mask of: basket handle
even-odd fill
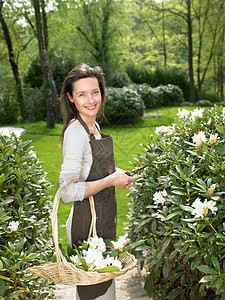
[[[57,216],[58,208],[62,192],[70,183],[84,182],[82,180],[78,179],[71,178],[64,182],[57,191],[54,199],[52,215],[51,221],[52,223],[52,231],[53,239],[55,246],[57,262],[66,261],[66,260],[62,254],[58,244],[58,220]],[[94,197],[90,195],[89,200],[92,218],[91,221],[88,238],[92,235],[94,236],[97,235],[96,228],[96,214],[94,202]]]

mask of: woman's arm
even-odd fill
[[[113,174],[109,175],[106,177],[102,179],[90,182],[85,182],[85,193],[84,198],[97,194],[97,193],[106,188],[112,186],[118,187],[122,189],[126,189],[130,188],[134,179],[133,177],[127,175],[121,170],[116,170]]]

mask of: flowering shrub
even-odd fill
[[[108,86],[106,93],[106,100],[104,112],[105,116],[107,120],[106,124],[124,124],[135,123],[143,116],[145,108],[144,104],[140,96],[135,89],[133,90],[127,87],[119,88],[109,88]]]
[[[146,282],[145,287],[151,297],[156,295],[160,299],[225,299],[225,264],[224,260],[225,246],[225,164],[224,160],[225,154],[225,146],[224,142],[225,134],[225,108],[215,106],[209,110],[205,109],[196,109],[192,112],[179,109],[177,123],[171,126],[163,126],[156,129],[158,138],[143,148],[143,154],[138,156],[138,163],[148,165],[133,185],[131,192],[133,207],[130,213],[129,234],[131,241],[144,238],[147,242],[144,247],[140,247],[138,255],[143,264],[149,269],[150,275]]]
[[[120,258],[126,258],[127,254],[126,251],[129,251],[143,243],[143,240],[130,244],[130,242],[126,235],[120,236],[117,242],[110,240],[103,240],[103,238],[97,236],[91,237],[86,241],[80,242],[80,245],[72,249],[68,244],[67,249],[67,255],[65,255],[65,251],[61,248],[63,253],[67,260],[73,263],[77,267],[82,269],[86,271],[95,271],[100,273],[109,272],[119,271],[124,268],[125,264],[120,261]]]
[[[32,266],[49,260],[53,254],[50,246],[51,242],[49,231],[50,223],[51,202],[46,193],[51,184],[47,181],[46,176],[36,155],[32,150],[30,141],[24,142],[19,138],[19,133],[11,134],[6,128],[0,132],[0,299],[35,299],[52,298],[51,294],[47,289],[47,285],[45,281],[37,276],[26,273],[26,269]]]
[[[128,86],[128,88],[135,90],[136,90],[141,97],[144,102],[146,108],[152,108],[164,106],[168,106],[181,105],[184,100],[183,92],[182,91],[178,86],[170,84],[166,85],[161,85],[157,87],[151,87],[150,85],[146,84],[133,84]]]

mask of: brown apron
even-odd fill
[[[96,140],[94,134],[89,131],[88,127],[79,115],[78,117],[79,121],[89,135],[91,149],[93,162],[92,163],[91,169],[86,181],[94,181],[105,177],[115,172],[115,166],[112,135],[101,134],[102,139]],[[95,195],[94,196],[96,215],[96,225],[97,235],[102,238],[116,240],[117,210],[117,203],[115,191],[115,187],[112,186],[103,190]],[[74,202],[74,207],[71,232],[71,236],[72,244],[78,245],[78,241],[87,240],[91,221],[91,214],[89,202],[88,198],[83,200]],[[77,286],[78,293],[81,300],[95,299],[100,296],[105,294],[108,289],[112,284],[112,280],[106,282],[94,285],[84,286]]]

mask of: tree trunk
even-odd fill
[[[194,79],[193,70],[193,54],[192,35],[192,29],[191,10],[191,0],[187,0],[187,7],[188,9],[187,14],[188,32],[188,54],[189,72],[189,82],[190,100],[193,104],[194,103],[196,102],[195,95]]]
[[[219,53],[218,73],[218,88],[220,97],[220,101],[223,102],[224,100],[224,67],[223,63],[224,55],[223,47],[224,43],[224,39],[225,31],[223,27],[222,33],[220,46]]]
[[[17,100],[20,106],[20,112],[24,121],[26,118],[26,114],[24,98],[23,94],[21,81],[19,72],[18,65],[17,65],[13,49],[11,38],[10,36],[8,27],[6,23],[2,14],[3,1],[0,1],[0,21],[3,31],[5,40],[7,45],[9,57],[9,61],[12,69],[16,84],[16,90]]]
[[[163,48],[164,64],[165,69],[167,66],[167,56],[166,41],[165,26],[165,14],[164,5],[164,1],[162,1],[162,12],[163,24],[162,28],[163,26],[162,30],[163,28]]]
[[[50,129],[55,127],[55,120],[54,107],[55,101],[57,97],[56,89],[51,70],[50,65],[48,54],[46,47],[42,26],[39,0],[33,0],[34,10],[35,8],[35,14],[37,33],[39,49],[40,61],[42,69],[43,78],[45,93],[46,111],[47,125]]]

